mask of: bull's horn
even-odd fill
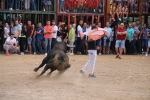
[[[72,48],[76,47],[74,46],[76,45],[72,46],[71,46],[67,44],[67,47]]]

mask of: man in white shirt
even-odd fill
[[[52,48],[53,48],[56,42],[57,34],[58,28],[55,23],[55,20],[53,20],[52,23],[53,30],[52,37]]]
[[[83,22],[84,21],[80,20],[79,25],[77,27],[77,34],[78,32],[77,39],[77,54],[81,54],[82,41],[80,37],[80,33],[81,35],[83,32],[82,26]]]
[[[20,49],[17,47],[17,42],[15,38],[14,39],[14,34],[11,34],[10,37],[7,38],[4,45],[3,46],[6,51],[6,55],[9,56],[13,53],[11,52],[18,52],[16,51]]]

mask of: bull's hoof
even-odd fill
[[[38,70],[38,68],[35,68],[33,71],[37,72]]]

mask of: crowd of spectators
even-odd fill
[[[18,10],[16,11],[21,10],[31,11],[29,10],[34,11],[53,11],[54,0],[1,0],[0,3],[0,9],[3,10],[11,10],[9,11]]]
[[[88,37],[85,36],[82,40],[80,37],[80,34],[91,30],[91,24],[88,22],[83,22],[81,19],[77,25],[73,24],[72,24],[68,26],[60,22],[56,26],[54,19],[51,23],[50,21],[45,22],[46,24],[47,25],[43,25],[39,22],[37,26],[29,21],[25,24],[19,23],[17,19],[15,22],[11,22],[11,24],[5,23],[3,24],[1,20],[0,23],[0,44],[1,50],[4,48],[6,55],[11,55],[12,53],[23,54],[27,53],[28,54],[41,54],[45,53],[47,56],[47,52],[51,50],[55,44],[56,42],[57,37],[61,36],[62,40],[67,42],[71,45],[75,45],[77,46],[73,49],[68,50],[68,54],[72,55],[77,54],[87,54],[88,47],[87,42]],[[113,26],[108,22],[107,22],[105,27],[103,27],[106,31],[107,29],[108,34],[101,39],[96,41],[97,45],[98,45],[97,50],[98,55],[105,54],[113,54],[117,52],[121,55],[124,54],[124,55],[139,54],[146,54],[147,57],[148,55],[148,47],[150,47],[150,29],[148,29],[146,24],[141,25],[138,19],[137,22],[129,23],[128,25],[124,25],[123,23]],[[94,24],[98,27],[101,27],[101,23],[99,22]],[[122,57],[118,56],[116,56],[120,58]],[[118,51],[118,47],[120,51]]]
[[[104,6],[103,3],[104,5],[104,0],[59,0],[60,12],[63,13],[67,13],[71,12],[78,13],[101,13],[105,12],[103,10]]]
[[[126,19],[128,18],[128,14],[130,13],[134,14],[132,13],[138,13],[140,8],[139,9],[140,5],[140,0],[111,0],[110,3],[110,13],[112,20],[116,20],[123,21],[121,20]],[[143,14],[147,14],[150,13],[150,0],[141,0],[143,1],[142,4],[143,5],[142,8],[142,12]],[[118,19],[115,19],[115,17],[116,15],[117,16],[116,18]]]

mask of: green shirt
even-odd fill
[[[74,42],[75,40],[75,31],[72,27],[69,31],[69,40],[70,42]]]
[[[127,28],[127,40],[131,40],[132,38],[133,33],[134,35],[134,29],[132,28]]]

